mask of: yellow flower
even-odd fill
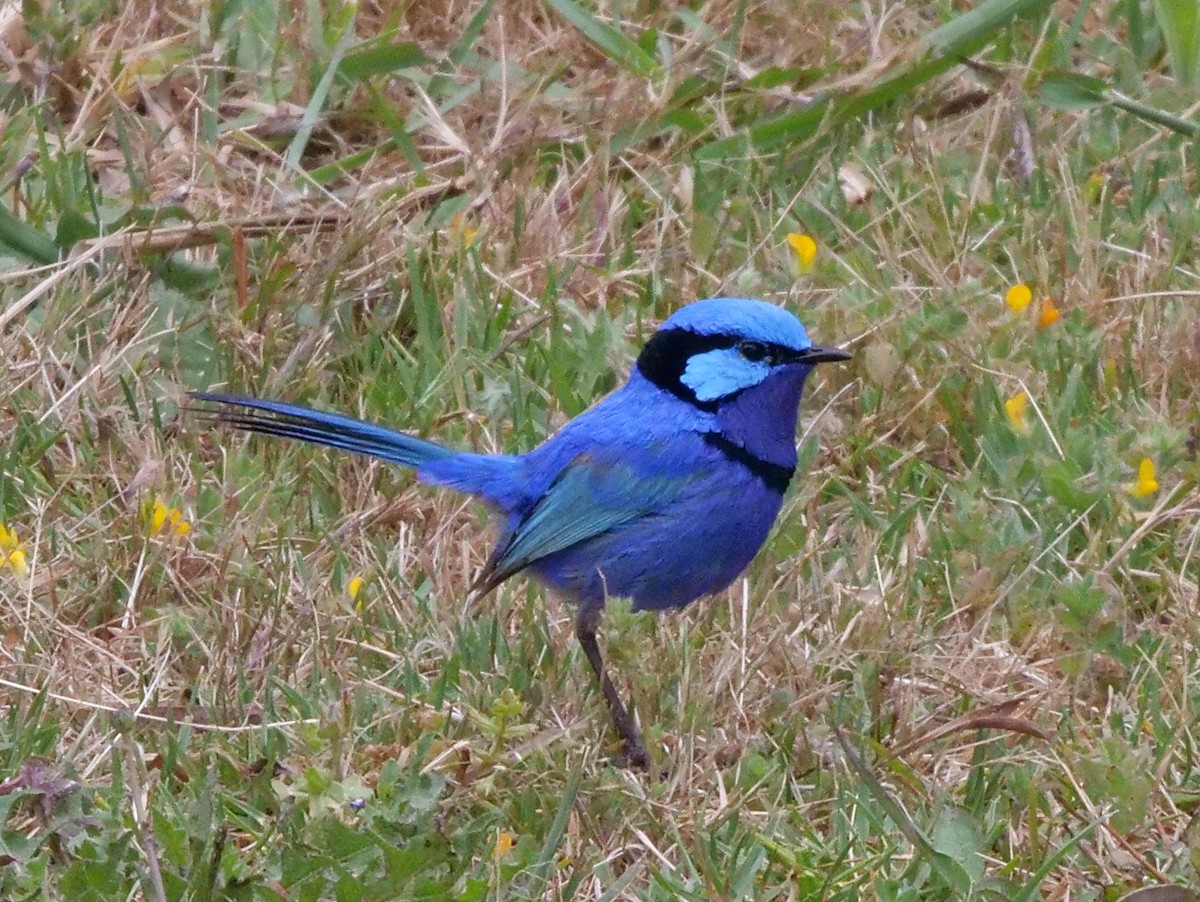
[[[364,581],[362,575],[357,575],[348,580],[346,590],[349,597],[354,603],[354,609],[356,613],[361,613],[362,609],[362,601],[358,597]]]
[[[1159,490],[1159,484],[1156,478],[1156,470],[1153,461],[1149,458],[1143,458],[1138,469],[1137,481],[1128,487],[1128,491],[1135,497],[1143,498],[1153,494]]]
[[[18,577],[25,577],[28,573],[25,546],[19,539],[15,528],[9,528],[0,522],[0,569],[11,569]]]
[[[155,535],[167,529],[176,536],[185,536],[191,532],[191,526],[184,518],[182,511],[176,508],[169,507],[159,499],[155,499],[149,511],[147,519],[148,530],[151,535]]]
[[[1061,313],[1050,297],[1045,297],[1042,302],[1042,306],[1037,323],[1038,328],[1046,328],[1052,325],[1060,319]]]
[[[1018,314],[1024,311],[1029,305],[1032,299],[1032,293],[1030,288],[1026,284],[1018,283],[1009,288],[1005,295],[1005,299],[1008,305],[1013,312]]]
[[[478,230],[468,224],[467,216],[462,212],[458,212],[452,217],[451,224],[451,232],[461,243],[463,247],[469,247],[474,243]]]
[[[515,842],[514,835],[505,831],[499,831],[496,840],[494,848],[494,858],[498,860],[507,855],[512,848]]]
[[[1028,397],[1025,391],[1020,391],[1005,401],[1004,405],[1010,426],[1018,435],[1028,435],[1033,431],[1027,419]]]
[[[793,232],[786,235],[786,241],[793,251],[797,260],[800,274],[808,274],[812,272],[817,251],[817,245],[814,239],[806,234]]]

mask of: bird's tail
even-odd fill
[[[346,416],[318,411],[294,405],[233,395],[203,392],[188,392],[193,401],[216,406],[207,410],[219,422],[247,432],[294,439],[376,457],[391,462],[417,468],[429,463],[456,457],[460,453],[444,446]]]

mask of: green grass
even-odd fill
[[[678,9],[631,4],[151,4],[99,1],[36,8],[0,37],[23,60],[0,92],[0,523],[18,532],[26,567],[0,556],[0,814],[0,897],[16,899],[1116,899],[1141,885],[1198,883],[1197,644],[1197,166],[1193,35],[1171,32],[1173,3],[1092,2],[1067,12],[1036,2],[893,4],[875,21],[855,5],[709,2]],[[730,592],[659,619],[610,604],[600,640],[666,774],[656,780],[609,766],[615,743],[565,606],[519,578],[476,605],[466,591],[489,552],[484,512],[378,463],[210,430],[179,411],[185,390],[221,387],[333,408],[483,451],[525,451],[622,381],[643,338],[683,301],[724,293],[764,297],[798,311],[817,341],[850,344],[856,360],[818,373],[804,403],[800,478],[766,549]],[[813,272],[799,274],[785,235],[810,233],[820,246]],[[865,203],[849,203],[838,182],[849,163],[873,186]],[[187,534],[148,524],[155,501],[178,511]],[[1013,429],[1004,401],[1027,392],[1027,435]],[[1014,315],[1003,296],[1018,281],[1033,288],[1033,304]],[[1144,457],[1156,465],[1157,492],[1131,493]],[[1040,328],[1044,297],[1062,316]]]

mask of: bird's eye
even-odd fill
[[[739,343],[738,346],[739,353],[746,359],[753,362],[765,361],[769,365],[774,362],[773,357],[768,346],[760,342],[747,340]]]

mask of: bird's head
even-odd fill
[[[668,318],[647,343],[637,361],[637,371],[650,382],[705,411],[715,411],[759,386],[776,388],[781,404],[798,405],[805,377],[815,364],[849,359],[852,355],[839,349],[812,344],[801,322],[785,309],[756,299],[712,298],[687,305]]]

